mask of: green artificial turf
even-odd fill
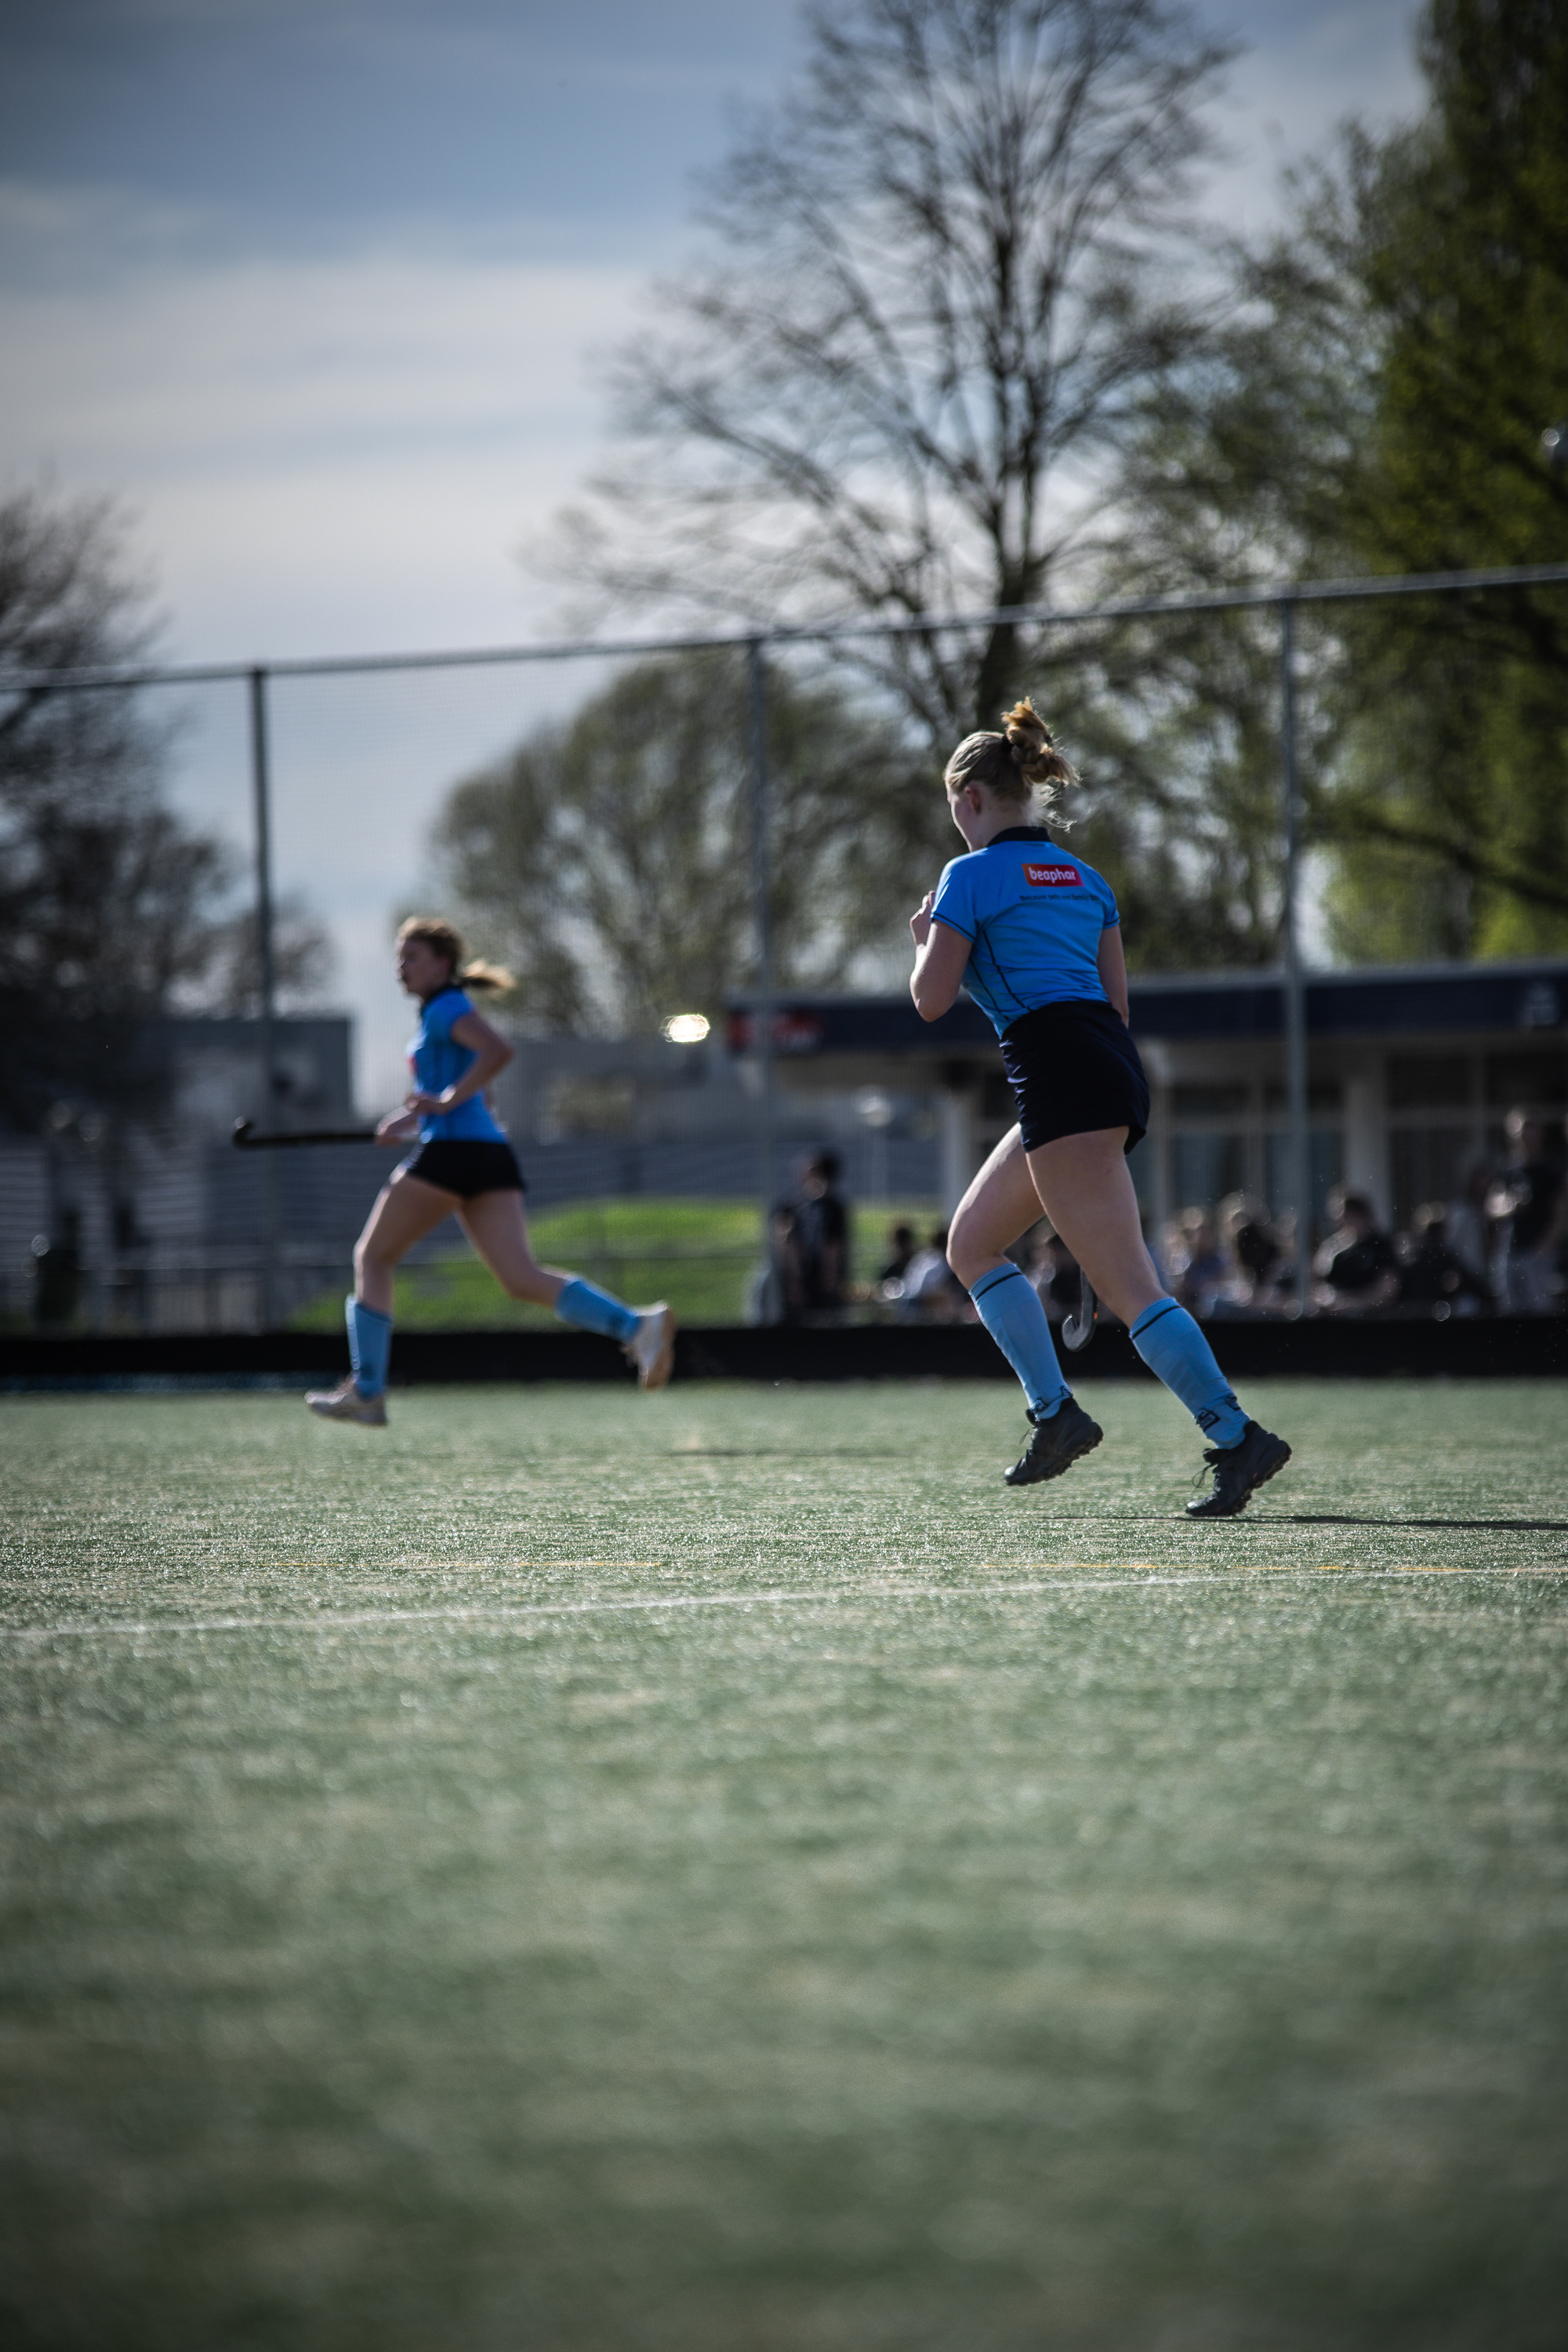
[[[531,1243],[540,1262],[579,1273],[633,1301],[668,1300],[683,1323],[732,1324],[744,1320],[748,1284],[762,1257],[761,1221],[756,1200],[637,1195],[576,1202],[530,1218]],[[407,1328],[558,1328],[552,1312],[508,1298],[486,1266],[468,1248],[455,1223],[446,1228],[451,1254],[399,1269],[396,1292],[396,1319]],[[868,1284],[889,1257],[889,1225],[907,1221],[923,1241],[941,1218],[930,1202],[858,1204],[852,1220],[853,1276]],[[339,1282],[289,1318],[293,1328],[337,1330],[342,1326],[342,1285]]]
[[[16,2345],[294,2352],[1297,2352],[1559,2346],[1568,2295],[1563,1718],[1568,1395],[1552,1384],[1259,1386],[1249,1400],[1298,1455],[1238,1523],[1183,1522],[1197,1447],[1183,1414],[1151,1385],[1086,1388],[1108,1442],[1058,1486],[1015,1495],[997,1477],[1025,1432],[1008,1386],[397,1391],[384,1434],[312,1423],[290,1396],[11,1398],[4,1402],[4,2105],[0,2299]]]

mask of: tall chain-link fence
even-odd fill
[[[766,1309],[768,1212],[788,1194],[805,1152],[830,1149],[858,1213],[851,1286],[860,1313],[899,1312],[889,1268],[902,1249],[924,1246],[1009,1113],[985,1040],[967,1031],[947,1047],[896,1034],[897,1015],[844,1045],[779,926],[804,855],[770,772],[770,698],[785,680],[909,634],[1027,628],[1039,642],[1110,625],[1168,632],[1247,614],[1274,668],[1274,877],[1282,952],[1268,1050],[1226,1081],[1156,1066],[1158,1121],[1134,1171],[1152,1222],[1244,1192],[1307,1230],[1360,1150],[1342,1084],[1312,1067],[1303,957],[1302,682],[1317,656],[1300,641],[1370,597],[1483,595],[1568,580],[1568,565],[1435,578],[1281,585],[1074,612],[922,617],[909,623],[397,656],[3,678],[0,696],[127,696],[162,750],[169,795],[187,825],[226,845],[237,920],[226,971],[157,1026],[144,1101],[68,1078],[39,1116],[0,1131],[0,1317],[11,1327],[237,1329],[337,1314],[359,1225],[394,1160],[367,1143],[240,1154],[228,1140],[237,1119],[268,1129],[354,1127],[399,1100],[409,1011],[391,975],[391,932],[398,914],[426,905],[441,869],[431,830],[455,785],[507,772],[520,748],[562,730],[632,665],[723,662],[731,825],[714,879],[690,860],[679,919],[692,935],[723,934],[734,1022],[606,1036],[602,1005],[582,1036],[562,1035],[541,973],[498,1102],[525,1164],[538,1242],[619,1288],[668,1294],[689,1318],[727,1321]],[[1497,1052],[1435,1104],[1385,1102],[1391,1187],[1459,1186],[1467,1160],[1498,1143]],[[404,1274],[399,1312],[417,1318],[501,1321],[518,1312],[460,1262],[461,1239],[451,1227],[416,1251]],[[900,982],[892,929],[834,968],[830,998],[896,1001]],[[655,824],[643,862],[621,860],[655,912],[664,872]],[[609,861],[591,797],[574,817],[584,868]],[[1552,1087],[1541,1035],[1519,1088]],[[324,980],[312,960],[314,933],[328,935],[335,961]],[[528,917],[526,847],[516,843],[520,924]],[[1562,1014],[1540,998],[1538,1030],[1555,1031]]]

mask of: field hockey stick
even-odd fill
[[[373,1142],[376,1139],[375,1130],[363,1129],[258,1132],[251,1121],[241,1119],[235,1123],[231,1137],[233,1147],[245,1150]]]
[[[1097,1319],[1098,1303],[1087,1272],[1080,1268],[1080,1296],[1077,1313],[1065,1320],[1061,1328],[1064,1345],[1071,1351],[1078,1352],[1085,1348],[1092,1335]]]

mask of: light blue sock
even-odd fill
[[[574,1276],[568,1280],[556,1298],[554,1312],[564,1322],[626,1343],[635,1336],[639,1318],[631,1307],[583,1278]]]
[[[383,1393],[386,1385],[393,1322],[391,1318],[373,1310],[352,1297],[345,1301],[345,1318],[355,1385],[360,1394],[368,1398]]]
[[[985,1273],[969,1292],[983,1322],[1017,1375],[1036,1420],[1051,1418],[1071,1394],[1062,1377],[1043,1305],[1034,1286],[1021,1268],[1010,1264]]]
[[[1187,1408],[1210,1443],[1224,1448],[1238,1444],[1245,1433],[1247,1419],[1220,1370],[1210,1347],[1194,1318],[1172,1297],[1159,1299],[1134,1320],[1130,1335],[1140,1356]]]

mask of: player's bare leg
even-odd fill
[[[399,1171],[382,1190],[354,1250],[355,1297],[376,1313],[391,1316],[395,1266],[413,1245],[464,1205],[458,1196]]]
[[[456,1204],[458,1221],[472,1246],[509,1296],[528,1303],[552,1308],[572,1276],[563,1271],[542,1266],[533,1256],[521,1193],[509,1190],[483,1193]]]
[[[1193,1517],[1230,1517],[1244,1509],[1251,1494],[1290,1461],[1289,1444],[1244,1414],[1197,1324],[1164,1289],[1143,1242],[1134,1189],[1123,1151],[1124,1128],[1064,1137],[1038,1148],[1028,1156],[1037,1188],[1048,1214],[1102,1298],[1125,1324],[1139,1352],[1215,1442],[1205,1454],[1215,1478],[1210,1495],[1187,1506]]]
[[[968,1290],[981,1318],[1016,1372],[1025,1391],[1032,1433],[1022,1458],[1005,1475],[1008,1485],[1027,1486],[1056,1478],[1101,1442],[1103,1433],[1077,1402],[1063,1380],[1042,1304],[1027,1276],[1005,1255],[1006,1248],[1039,1218],[1041,1205],[1016,1126],[994,1148],[971,1184],[951,1223],[948,1245],[949,1264]]]
[[[617,1337],[644,1389],[656,1390],[667,1383],[672,1369],[676,1319],[672,1311],[661,1301],[645,1309],[627,1309],[571,1274],[540,1265],[532,1254],[521,1194],[509,1191],[481,1194],[461,1205],[458,1218],[474,1248],[511,1297],[554,1308],[566,1319]]]
[[[355,1286],[350,1322],[363,1310],[389,1327],[382,1344],[383,1360],[389,1342],[395,1265],[415,1244],[437,1226],[460,1205],[458,1197],[398,1171],[379,1195],[354,1251]],[[318,1416],[373,1427],[386,1425],[384,1385],[378,1384],[368,1393],[352,1371],[334,1390],[308,1391],[306,1403]]]
[[[1147,1308],[1166,1295],[1143,1239],[1135,1192],[1125,1155],[1126,1127],[1062,1136],[1027,1154],[1031,1186],[1056,1229],[1110,1311],[1128,1327]]]

